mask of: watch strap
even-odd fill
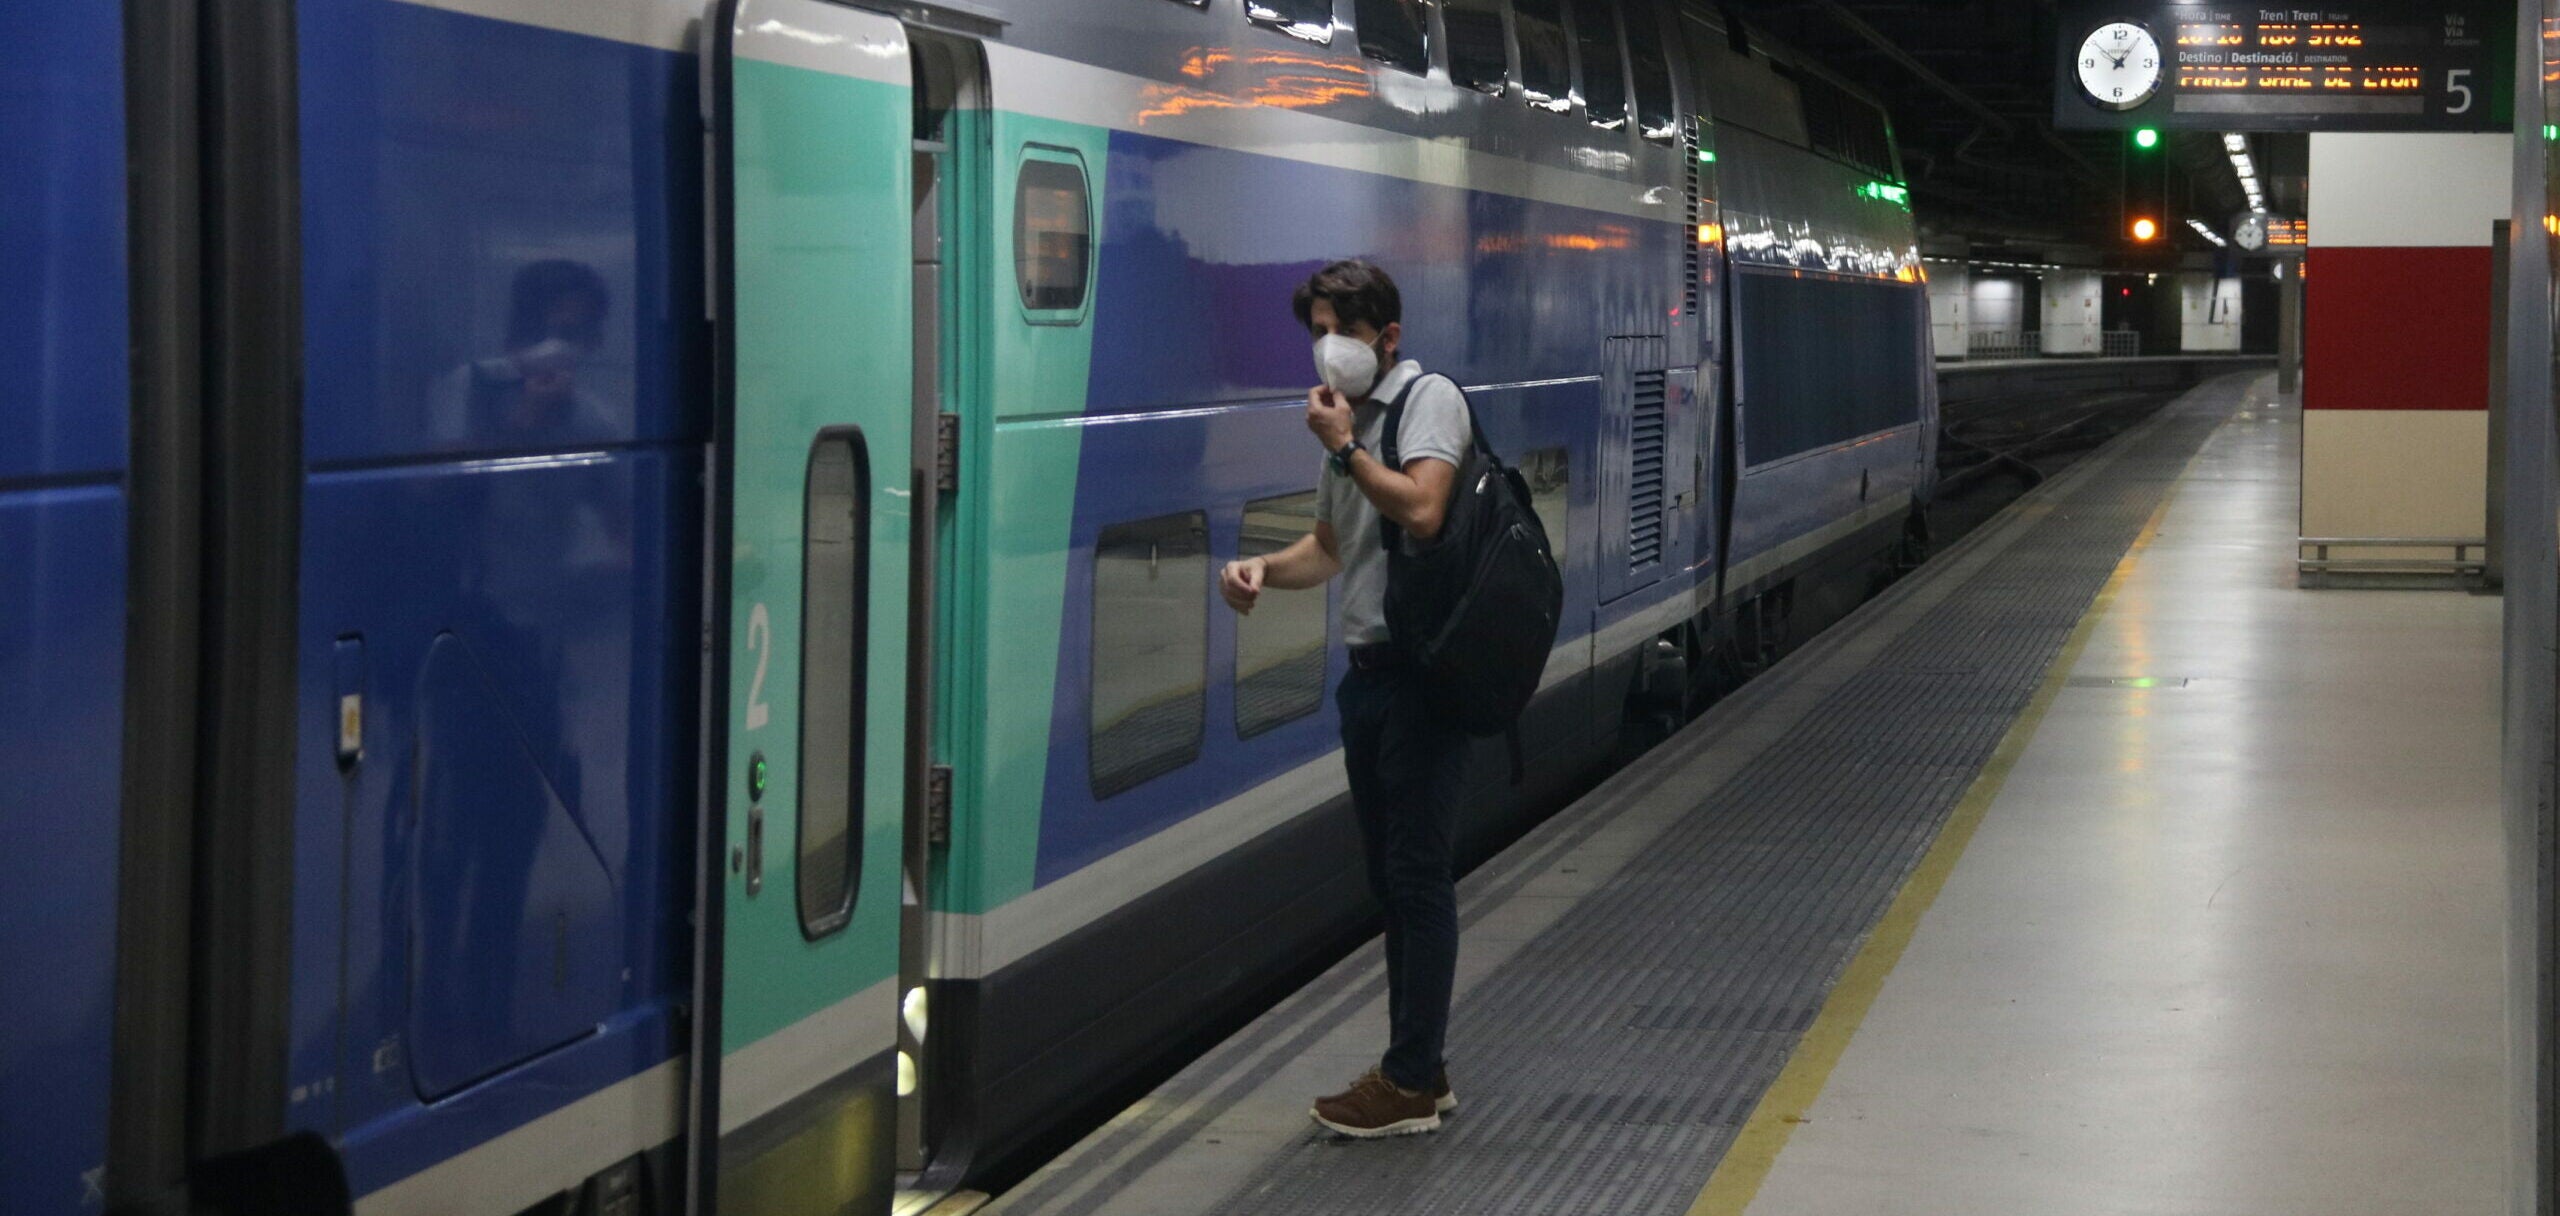
[[[1337,473],[1348,475],[1352,455],[1357,452],[1366,450],[1365,444],[1356,436],[1343,445],[1329,453],[1328,460],[1331,466]]]

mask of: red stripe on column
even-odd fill
[[[2487,406],[2493,262],[2487,247],[2324,247],[2311,250],[2305,284],[2303,403],[2305,409],[2483,410]]]

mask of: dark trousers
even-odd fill
[[[1468,747],[1458,727],[1428,711],[1408,670],[1392,668],[1352,671],[1337,690],[1349,784],[1363,840],[1370,888],[1383,906],[1391,1036],[1381,1067],[1389,1080],[1407,1089],[1430,1089],[1441,1069],[1459,943],[1453,873],[1453,839]]]

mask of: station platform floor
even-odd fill
[[[994,1202],[990,1212],[1040,1216],[1227,1213],[2220,1214],[2492,1213],[2504,1210],[2502,867],[2497,785],[2499,602],[2460,592],[2298,590],[2293,570],[2300,418],[2262,374],[2212,380],[2037,490],[1462,881],[1462,957],[1448,1062],[1460,1106],[1436,1135],[1345,1143],[1312,1126],[1306,1108],[1372,1064],[1385,1039],[1384,982],[1374,944],[1355,953]]]

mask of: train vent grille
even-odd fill
[[[1700,166],[1701,126],[1693,116],[1686,126],[1684,162],[1685,166],[1686,206],[1683,303],[1682,316],[1694,318],[1698,316],[1701,302],[1703,199]]]
[[[1658,369],[1634,373],[1630,447],[1631,468],[1628,519],[1629,533],[1628,556],[1630,570],[1642,569],[1662,559],[1664,546],[1667,439],[1666,396],[1666,373]]]

